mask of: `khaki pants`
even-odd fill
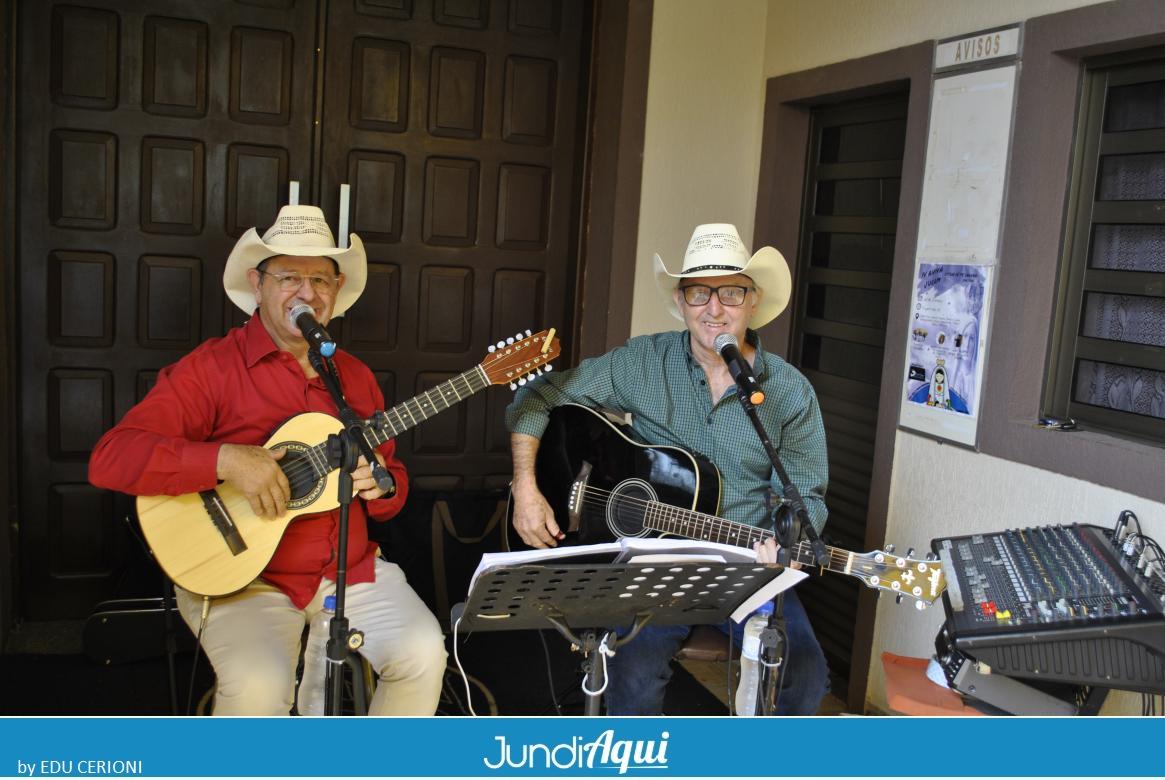
[[[285,594],[259,579],[237,594],[213,600],[201,644],[217,675],[214,715],[287,715],[294,701],[295,675],[303,630],[323,605],[324,597],[335,592],[335,583],[325,578],[313,599],[303,611],[296,608]],[[364,632],[365,643],[359,652],[379,674],[379,683],[369,705],[369,715],[433,715],[438,705],[447,659],[439,622],[405,581],[404,574],[397,565],[376,559],[375,582],[348,586],[344,610],[351,626]],[[176,602],[186,622],[197,635],[202,609],[202,598],[176,587]]]

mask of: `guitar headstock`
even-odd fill
[[[891,545],[884,551],[880,550],[862,554],[853,552],[853,562],[850,572],[870,588],[887,591],[912,599],[916,608],[921,610],[934,603],[946,588],[944,573],[939,560],[921,560],[908,557],[913,552],[908,550],[907,557],[896,556]]]
[[[555,336],[555,328],[532,334],[528,331],[500,341],[489,347],[489,354],[480,365],[492,385],[509,385],[512,390],[541,374],[551,370],[550,362],[560,356],[560,342]]]

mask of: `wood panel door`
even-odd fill
[[[19,350],[18,544],[20,561],[19,614],[26,621],[78,617],[116,590],[131,542],[120,526],[132,507],[128,498],[88,486],[85,467],[92,446],[150,387],[159,369],[245,319],[222,293],[221,272],[230,247],[247,227],[266,228],[287,198],[288,180],[301,181],[301,201],[320,203],[335,226],[339,184],[353,184],[352,229],[366,239],[372,264],[366,295],[337,325],[337,337],[375,369],[389,402],[402,400],[480,361],[489,342],[521,329],[552,325],[569,334],[573,304],[585,65],[591,5],[583,0],[345,0],[244,0],[204,3],[187,0],[50,0],[18,4],[17,259]],[[402,437],[400,450],[422,487],[472,488],[502,483],[510,471],[502,413],[510,394],[495,388]]]
[[[18,158],[19,409],[18,517],[22,617],[33,620],[81,616],[116,588],[130,540],[120,525],[131,508],[129,499],[87,484],[87,459],[96,439],[148,391],[158,370],[244,318],[222,293],[222,266],[236,238],[250,225],[269,225],[286,195],[288,179],[311,180],[312,101],[317,11],[303,2],[202,3],[179,0],[85,0],[86,6],[47,1],[19,5]]]
[[[370,265],[368,289],[333,334],[374,369],[390,403],[408,398],[480,362],[489,344],[523,330],[553,327],[569,335],[576,253],[580,159],[583,146],[584,55],[589,18],[584,1],[507,0],[357,0],[328,6],[321,154],[321,201],[330,215],[335,214],[340,183],[350,183],[352,228],[367,243]],[[397,441],[417,487],[448,489],[492,487],[507,484],[511,470],[503,410],[512,395],[504,388],[493,388],[427,422]]]

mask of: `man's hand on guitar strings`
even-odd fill
[[[290,499],[290,487],[286,476],[277,463],[286,453],[285,449],[268,450],[259,446],[224,444],[219,449],[216,471],[219,479],[233,484],[246,498],[255,514],[262,517],[275,518],[283,514]]]
[[[777,564],[777,552],[778,548],[774,539],[770,538],[761,543],[757,543],[752,546],[757,554],[757,562],[764,564]]]
[[[565,538],[555,520],[553,511],[540,491],[534,485],[516,480],[513,487],[514,501],[513,526],[525,543],[535,548],[557,547],[558,540]]]
[[[395,492],[395,484],[387,491],[382,490],[378,487],[370,466],[365,457],[361,455],[358,460],[357,467],[352,473],[354,494],[366,501],[374,500]],[[385,457],[377,451],[375,455],[381,466],[386,466]]]

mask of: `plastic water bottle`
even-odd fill
[[[307,643],[305,648],[303,673],[298,690],[297,711],[302,716],[325,714],[325,673],[327,661],[327,644],[330,632],[330,622],[335,613],[336,599],[334,595],[325,596],[323,609],[314,616],[309,627]]]
[[[744,627],[740,663],[741,667],[740,678],[735,697],[735,711],[738,716],[754,716],[756,712],[756,702],[760,679],[760,634],[767,627],[773,608],[772,602],[764,604],[749,617]]]

